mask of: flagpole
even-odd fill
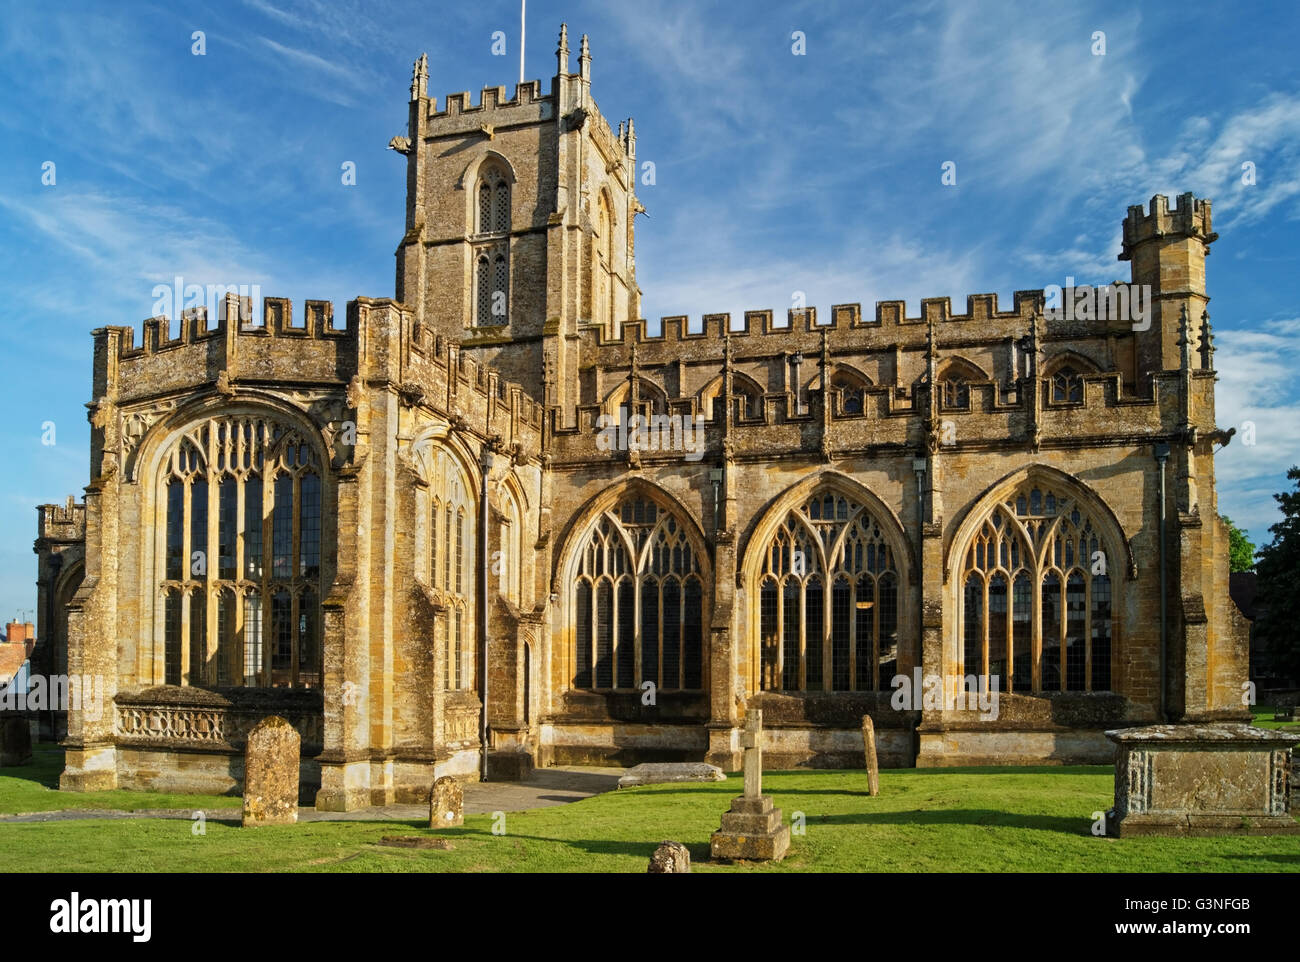
[[[521,0],[521,26],[520,57],[520,73],[519,84],[525,83],[525,25],[526,0]]]

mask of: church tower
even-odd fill
[[[571,410],[577,399],[579,331],[595,325],[608,337],[618,337],[623,322],[640,316],[640,293],[635,276],[633,219],[642,209],[635,196],[636,135],[630,118],[613,132],[591,97],[591,56],[586,35],[582,37],[578,73],[570,73],[567,28],[562,25],[551,92],[543,97],[538,80],[518,84],[511,100],[502,87],[486,87],[475,105],[466,92],[447,96],[442,107],[428,93],[428,64],[425,55],[416,62],[412,79],[408,137],[395,137],[389,146],[408,157],[406,232],[396,252],[396,295],[420,321],[524,388],[546,406]]]

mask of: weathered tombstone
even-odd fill
[[[1115,819],[1108,827],[1108,833],[1123,837],[1138,835],[1252,835],[1300,833],[1300,823],[1294,819],[1287,784],[1292,748],[1300,743],[1300,735],[1230,723],[1168,724],[1109,731],[1105,736],[1117,745],[1115,768]]]
[[[24,764],[32,758],[31,733],[28,721],[20,715],[11,715],[0,718],[0,766],[15,766]]]
[[[666,840],[662,842],[652,855],[647,870],[647,874],[678,874],[691,872],[689,851],[686,846],[680,843]]]
[[[663,783],[725,781],[725,774],[719,767],[705,763],[689,762],[687,763],[642,763],[628,770],[618,781],[618,788],[623,788]]]
[[[868,795],[875,796],[879,794],[879,771],[873,721],[869,715],[864,715],[862,719],[862,728],[868,784]]]
[[[249,734],[246,747],[243,816],[243,826],[296,824],[298,812],[300,749],[301,738],[296,729],[283,717],[271,716],[259,722]]]
[[[711,857],[725,859],[780,860],[788,849],[790,838],[789,826],[783,824],[781,810],[773,807],[772,797],[762,795],[762,710],[752,709],[747,712],[742,744],[745,751],[744,764],[744,794],[734,799],[729,811],[723,814],[720,830],[711,836]]]
[[[430,828],[437,828],[463,825],[463,788],[458,780],[450,776],[441,776],[434,781],[430,795]]]

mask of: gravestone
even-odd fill
[[[463,825],[463,787],[456,778],[449,776],[441,776],[434,781],[430,795],[430,828],[441,828]]]
[[[790,839],[789,826],[783,824],[781,810],[773,807],[772,797],[762,795],[762,711],[752,708],[747,714],[742,741],[744,752],[744,794],[734,799],[729,811],[722,816],[721,828],[711,836],[711,854],[714,859],[780,860],[787,851]]]
[[[1300,735],[1239,724],[1217,723],[1209,724],[1164,724],[1106,732],[1106,737],[1116,744],[1114,822],[1107,828],[1120,838],[1136,835],[1252,835],[1300,833],[1300,822],[1294,820],[1288,783],[1292,748],[1300,742]]]
[[[869,715],[864,715],[862,719],[862,732],[864,744],[865,760],[868,782],[868,795],[875,796],[879,794],[879,772],[873,720]]]
[[[622,788],[661,783],[725,781],[725,775],[719,767],[706,763],[691,762],[687,763],[645,763],[639,764],[628,770],[618,781],[618,788]]]
[[[647,870],[647,874],[679,874],[691,872],[689,851],[686,846],[680,843],[666,840],[662,842],[652,855]]]
[[[297,822],[299,790],[300,735],[288,721],[278,716],[271,716],[259,722],[249,734],[246,747],[243,822],[244,827],[292,824]]]
[[[28,721],[20,715],[0,716],[0,766],[16,766],[24,764],[30,760],[32,755],[31,744],[31,730]]]

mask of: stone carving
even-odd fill
[[[1300,834],[1300,823],[1291,816],[1288,786],[1288,755],[1300,736],[1238,724],[1166,724],[1105,732],[1116,747],[1114,820],[1108,828],[1117,836],[1156,835]]]
[[[296,824],[298,812],[300,748],[300,735],[288,721],[278,716],[272,716],[259,723],[249,735],[245,757],[245,774],[243,814],[243,826]]]
[[[236,749],[244,747],[250,733],[262,719],[261,715],[212,707],[117,705],[116,710],[116,734],[122,743],[159,742],[176,742],[214,745]],[[311,747],[322,745],[323,738],[321,717],[312,712],[292,716],[292,721],[304,743]]]
[[[411,141],[407,137],[398,135],[391,138],[387,145],[389,150],[393,150],[403,155],[409,155],[412,151]]]

